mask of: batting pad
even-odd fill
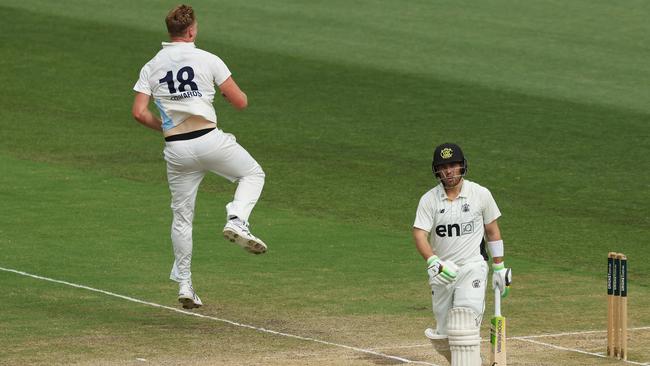
[[[448,320],[448,334],[452,360],[450,366],[481,366],[480,347],[480,322],[476,319],[480,319],[480,316],[470,309],[461,307],[459,308],[453,308],[449,311]]]

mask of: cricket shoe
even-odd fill
[[[198,308],[202,306],[202,302],[198,296],[195,292],[190,282],[181,282],[179,285],[179,289],[178,300],[182,305],[183,309],[189,309]]]
[[[432,346],[435,351],[446,359],[452,365],[451,357],[451,353],[450,346],[448,340],[448,336],[439,334],[438,335],[437,331],[431,328],[427,328],[424,332],[425,336],[430,340]]]
[[[424,332],[425,336],[429,339],[433,341],[434,340],[439,340],[448,338],[448,336],[446,335],[441,335],[436,332],[437,331],[431,328],[427,328]]]
[[[223,230],[223,234],[226,239],[240,246],[247,251],[254,254],[264,254],[267,250],[267,245],[260,239],[252,235],[248,227],[248,224],[237,218],[228,220]]]

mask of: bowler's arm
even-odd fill
[[[156,116],[152,114],[148,107],[150,99],[150,96],[144,93],[136,92],[132,109],[132,115],[137,121],[145,126],[158,131],[162,131],[162,121]]]
[[[220,85],[219,84],[219,88],[223,96],[235,109],[240,110],[245,109],[248,105],[247,95],[242,91],[232,77],[230,77]]]

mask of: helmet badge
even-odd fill
[[[453,150],[450,148],[445,148],[441,150],[440,154],[443,159],[448,159],[452,157],[453,155]]]

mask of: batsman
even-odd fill
[[[468,164],[460,147],[452,143],[445,143],[435,147],[432,165],[433,174],[439,183],[420,198],[413,229],[413,236],[417,250],[425,260],[432,294],[432,307],[437,327],[425,329],[425,334],[432,342],[436,351],[444,356],[452,366],[481,366],[480,341],[480,328],[485,308],[485,297],[488,274],[488,249],[492,260],[492,289],[499,289],[502,299],[508,295],[512,272],[504,264],[504,246],[497,221],[501,214],[489,190],[464,178],[468,171]]]

